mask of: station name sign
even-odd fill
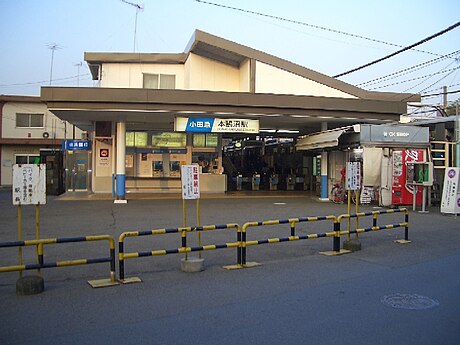
[[[255,134],[259,133],[259,120],[226,118],[195,118],[175,117],[175,131],[184,132],[213,133],[251,133]]]

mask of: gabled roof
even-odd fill
[[[94,80],[97,80],[99,76],[99,69],[102,63],[140,63],[184,64],[189,54],[192,53],[233,66],[238,67],[244,61],[248,59],[253,59],[291,73],[363,99],[401,101],[407,102],[412,101],[420,102],[420,95],[402,93],[380,92],[368,91],[323,74],[294,63],[269,54],[219,37],[199,30],[195,30],[194,34],[188,44],[184,53],[174,54],[152,53],[95,53],[85,52],[85,60],[88,64]]]

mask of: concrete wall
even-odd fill
[[[343,98],[358,98],[354,96],[321,84],[297,75],[257,61],[256,64],[256,93],[262,93],[285,94],[311,96],[336,97]]]

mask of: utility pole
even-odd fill
[[[456,137],[455,135],[456,143],[456,166],[460,168],[460,119],[458,109],[459,100],[457,100],[456,105],[456,116],[455,127],[455,131]]]
[[[81,65],[82,67],[82,62],[80,62],[76,64],[73,65],[77,67],[77,87],[79,87],[79,83],[80,69]]]

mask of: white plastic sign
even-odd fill
[[[346,189],[349,190],[356,190],[361,188],[361,166],[359,162],[347,162],[346,165]]]
[[[460,168],[449,167],[445,169],[445,174],[443,190],[441,204],[441,213],[460,214],[460,190],[459,186],[460,180]]]
[[[182,199],[200,199],[199,176],[199,165],[181,165],[181,173],[182,195]]]
[[[29,205],[46,204],[46,175],[45,164],[17,164],[13,166],[13,184],[12,197],[13,205]]]

